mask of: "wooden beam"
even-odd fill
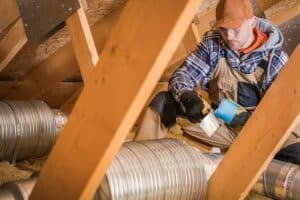
[[[275,14],[275,16],[270,16],[270,20],[276,24],[279,25],[298,15],[300,15],[300,1],[297,1],[291,8],[285,9],[280,11]]]
[[[178,66],[182,63],[184,58],[197,46],[198,42],[197,41],[196,34],[194,31],[192,23],[188,29],[187,30],[184,37],[183,37],[182,41],[178,47],[169,64],[168,63],[168,67],[161,77],[160,81],[167,81],[171,77],[170,76]],[[72,95],[69,100],[68,100],[61,106],[61,110],[62,110],[67,113],[70,113],[81,91],[82,90],[79,90]]]
[[[23,28],[23,23],[21,19],[18,19],[16,22],[9,31],[3,40],[1,40],[0,45],[0,72],[2,71],[15,56],[21,49],[25,44],[27,41],[27,39],[24,27]]]
[[[86,84],[88,77],[99,60],[99,57],[90,28],[84,11],[82,7],[76,11],[77,12],[67,19],[67,24],[70,36],[71,36],[72,43],[76,59],[77,59],[83,80]],[[70,113],[76,101],[82,90],[82,88],[80,88],[73,93],[71,97],[60,106],[61,110],[66,113]]]
[[[40,96],[41,91],[45,89],[53,87],[56,83],[62,81],[78,72],[79,68],[74,54],[71,43],[67,44],[58,50],[52,55],[38,66],[35,67],[26,77],[22,85],[15,89],[11,91],[6,98],[11,100],[26,99],[34,99]],[[120,10],[112,13],[101,20],[92,27],[92,31],[96,45],[98,53],[102,51],[104,45],[111,31],[119,17],[120,13]]]
[[[59,82],[53,87],[43,91],[38,99],[45,101],[51,108],[55,108],[59,109],[61,105],[69,99],[76,91],[80,90],[83,86],[82,82]]]
[[[201,42],[202,38],[200,36],[199,29],[198,31],[197,25],[194,21],[191,25],[191,28],[194,34],[194,36],[197,42],[197,44]]]
[[[197,26],[193,21],[190,26],[187,30],[183,39],[172,58],[167,69],[163,74],[160,81],[166,81],[170,78],[171,72],[172,74],[177,67],[181,64],[184,59],[190,52],[194,50],[197,45],[201,40],[201,39],[198,32]],[[81,91],[80,89],[79,91],[76,92],[59,108],[65,112],[70,113]],[[85,70],[88,75],[89,71],[89,70]],[[77,34],[75,31],[74,35],[76,36]],[[79,49],[82,45],[78,45]],[[81,55],[80,52],[79,55]]]
[[[67,25],[69,33],[70,34],[75,56],[79,65],[79,66],[83,80],[86,82],[95,65],[96,65],[99,59],[99,57],[97,51],[91,31],[84,11],[83,8],[79,8],[75,13],[66,20]]]
[[[262,10],[266,10],[271,7],[277,3],[281,1],[282,0],[257,0],[257,3]]]
[[[127,3],[115,28],[101,55],[101,59],[84,88],[64,130],[60,135],[41,173],[36,186],[33,191],[30,199],[91,199],[107,169],[133,125],[159,79],[186,30],[201,2],[197,0],[167,0],[163,1],[153,0],[132,0]]]
[[[0,32],[2,32],[11,24],[15,21],[16,21],[19,16],[20,16],[18,8],[17,1],[15,0],[0,0],[0,11],[1,15],[0,20]]]
[[[84,85],[80,82],[58,82],[60,83],[56,83],[54,87],[43,91],[38,99],[45,101],[50,106],[53,108],[58,108],[76,91]],[[9,92],[14,88],[23,83],[22,82],[12,81],[0,81],[0,99],[3,99],[7,94]]]
[[[81,88],[77,90],[60,106],[60,110],[64,112],[65,113],[70,114],[78,98],[81,93],[83,88]]]
[[[191,23],[190,25],[186,32],[184,38],[183,36],[182,42],[184,46],[185,50],[187,54],[191,53],[196,47],[198,43],[197,40],[194,30],[192,27]]]
[[[220,199],[225,200],[231,200],[244,199],[263,171],[267,166],[293,130],[300,121],[300,72],[299,68],[300,58],[300,44],[292,55],[289,61],[263,98],[259,105],[234,142],[211,178],[209,182],[208,193],[207,199],[210,200]]]

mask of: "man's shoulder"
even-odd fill
[[[220,33],[218,31],[214,30],[209,30],[211,31],[208,31],[204,34],[203,39],[204,43],[206,41],[211,41],[220,42],[222,38],[221,37]]]
[[[219,52],[219,50],[223,45],[222,38],[218,31],[214,30],[211,30],[207,32],[203,35],[202,42],[201,41],[200,46],[204,46],[211,52]]]

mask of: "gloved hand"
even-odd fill
[[[247,111],[243,111],[245,112],[242,112],[236,115],[235,116],[232,121],[231,120],[230,126],[234,127],[243,126],[247,121],[251,115],[251,112]]]
[[[157,94],[151,102],[149,106],[160,115],[161,121],[164,125],[165,127],[169,128],[175,124],[176,123],[176,119],[179,107],[178,103],[175,100],[170,92],[169,91],[167,92],[161,92]]]
[[[189,121],[194,122],[192,123],[200,122],[204,117],[204,113],[203,115],[202,111],[204,108],[204,103],[197,93],[194,91],[185,91],[180,97],[180,102],[181,114],[189,119]]]

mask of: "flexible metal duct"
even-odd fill
[[[192,147],[176,140],[165,139],[163,140],[158,140],[139,142],[133,142],[125,143],[109,168],[100,186],[96,192],[93,200],[145,199],[200,199],[204,200],[207,188],[207,182],[222,159],[223,154],[204,154],[196,150]],[[281,200],[285,199],[292,200],[300,200],[300,166],[276,160],[273,160],[256,184],[253,191],[271,198]],[[27,200],[29,195],[35,183],[35,179],[23,182],[15,183],[11,183],[0,189],[0,198],[5,197],[10,200],[21,199]],[[21,196],[23,198],[16,198]]]
[[[289,200],[299,200],[300,198],[300,166],[297,165],[276,160],[273,160],[266,170],[263,174],[262,178],[260,180],[263,185],[264,192],[266,195],[275,199],[282,200],[286,199]]]
[[[192,147],[176,140],[170,139],[136,142],[131,142],[125,143],[109,168],[102,184],[96,194],[95,199],[151,199],[155,200],[162,199],[168,199],[172,200],[181,199],[205,199],[207,187],[207,180],[203,163],[204,158],[202,154]]]
[[[162,166],[153,163],[153,165],[144,165],[143,171],[135,173],[137,169],[141,169],[139,165],[134,165],[131,163],[142,162],[148,160],[152,161],[153,159],[142,151],[143,145],[148,146],[152,146],[155,157],[160,159],[159,163],[166,163],[166,165],[172,164],[174,168],[181,170],[186,167],[181,162],[190,162],[188,156],[176,161],[173,163],[167,162],[172,155],[163,154],[157,155],[161,150],[173,152],[171,148],[172,146],[175,154],[181,155],[179,149],[187,145],[175,140],[163,139],[165,140],[145,141],[141,143],[131,142],[125,144],[109,169],[101,185],[95,195],[96,199],[125,199],[132,197],[130,192],[132,188],[143,193],[138,199],[148,199],[147,193],[148,189],[141,184],[135,189],[136,185],[131,185],[132,182],[127,179],[135,174],[136,181],[141,178],[149,184],[155,184],[148,176],[144,176],[144,172],[160,170],[160,168],[155,168],[155,166]],[[300,200],[300,167],[297,165],[276,160],[273,160],[258,181],[253,189],[256,193],[276,199],[281,200],[285,199],[290,200]],[[199,154],[198,159],[194,160],[204,168],[205,176],[209,179],[223,158],[223,154],[212,154],[202,153],[190,147],[189,147],[192,153]],[[137,145],[132,152],[137,156],[143,157],[145,159],[137,158],[133,159],[132,157],[121,155],[125,149],[130,150],[129,145]],[[162,179],[168,177],[172,170],[166,170],[165,173],[160,174]],[[206,183],[202,182],[199,188],[207,188]],[[124,164],[116,164],[122,156]],[[183,199],[191,199],[189,198],[183,193]],[[181,176],[183,179],[187,179],[186,174]],[[161,199],[176,199],[175,197],[167,198],[166,197]],[[175,143],[169,147],[169,143]],[[192,172],[190,172],[196,176],[198,175]],[[201,199],[206,199],[203,195]],[[131,187],[127,188],[129,184]],[[164,187],[168,188],[166,184]],[[156,185],[152,185],[153,188]]]
[[[272,161],[267,168],[260,177],[256,184],[252,190],[257,193],[277,200],[300,200],[300,166],[298,165],[277,160],[272,160]],[[204,154],[209,161],[210,168],[206,168],[206,173],[209,178],[220,162],[223,157],[219,154]]]
[[[5,160],[12,161],[24,159],[41,157],[47,154],[51,149],[55,142],[58,131],[60,131],[66,122],[66,116],[61,112],[57,110],[51,110],[47,105],[47,104],[41,101],[7,101],[5,102],[0,102],[0,142],[0,160]]]

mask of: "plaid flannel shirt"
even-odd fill
[[[204,90],[208,89],[208,84],[211,79],[219,61],[219,58],[224,57],[229,65],[230,66],[236,69],[241,73],[245,73],[246,74],[254,72],[259,65],[264,67],[265,72],[263,80],[259,86],[261,90],[265,92],[269,87],[277,76],[289,58],[286,53],[281,48],[281,44],[276,46],[273,48],[268,48],[255,50],[241,57],[238,52],[232,50],[227,47],[220,34],[217,31],[213,30],[206,33],[201,43],[197,47],[195,51],[190,54],[179,68],[174,72],[169,81],[169,89],[172,93],[175,99],[179,102],[180,95],[185,91],[195,89],[199,83]],[[269,21],[259,19],[261,27],[273,25]],[[278,29],[280,37],[283,37]],[[263,27],[260,29],[265,32]]]

